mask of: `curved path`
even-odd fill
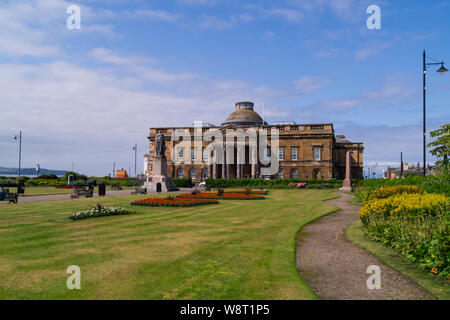
[[[345,300],[350,299],[361,300],[410,299],[433,299],[433,296],[408,278],[384,264],[375,257],[346,240],[344,233],[345,228],[358,219],[358,207],[349,203],[353,196],[342,192],[337,192],[341,197],[337,199],[327,201],[328,204],[338,206],[341,210],[326,216],[306,226],[299,234],[297,240],[297,267],[303,280],[310,286],[320,299],[335,300]],[[378,265],[381,270],[381,289],[368,290],[366,282],[370,275],[365,272],[370,265]]]

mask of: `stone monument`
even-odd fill
[[[166,149],[164,136],[162,132],[158,132],[155,138],[155,145],[154,154],[152,162],[152,175],[147,177],[147,181],[144,183],[143,188],[147,188],[147,192],[163,192],[174,191],[178,190],[172,180],[167,174],[167,159],[165,156],[165,151]]]
[[[351,153],[352,152],[348,151],[346,153],[346,176],[344,181],[343,182],[343,186],[339,189],[345,191],[350,191],[352,190],[351,179]]]

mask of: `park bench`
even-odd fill
[[[112,184],[111,186],[111,190],[122,190],[122,187],[120,185],[116,184]]]
[[[0,201],[8,201],[10,203],[18,203],[18,195],[17,193],[13,193],[9,192],[9,189],[3,189],[7,192],[5,194],[1,195],[0,196]]]
[[[73,195],[71,195],[71,199],[77,198],[75,199],[77,199],[81,196],[85,196],[86,198],[93,197],[93,190],[82,188],[84,189],[75,189]]]
[[[135,191],[131,192],[132,195],[143,194],[147,194],[147,188],[136,188]]]

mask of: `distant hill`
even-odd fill
[[[46,174],[54,174],[58,176],[62,176],[64,175],[66,171],[64,170],[56,170],[41,168],[39,174],[39,175]],[[0,176],[3,175],[18,175],[18,168],[10,168],[0,167]],[[34,168],[21,168],[21,175],[35,175],[36,173],[36,169]]]

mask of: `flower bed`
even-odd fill
[[[378,199],[382,199],[391,197],[400,194],[422,194],[425,192],[424,191],[421,187],[412,185],[399,185],[397,186],[381,187],[381,188],[374,190],[370,196],[369,200]]]
[[[187,193],[178,195],[177,198],[192,199],[203,199],[226,200],[261,200],[266,198],[263,195],[249,194],[244,193],[246,192],[225,192],[221,195],[216,192],[202,192],[194,194]]]
[[[131,210],[123,207],[109,207],[109,208],[98,205],[98,206],[90,210],[82,211],[77,212],[68,217],[73,220],[87,219],[88,218],[100,217],[118,215],[125,215],[133,213]]]
[[[263,195],[267,195],[268,191],[269,190],[249,190],[249,194]],[[235,193],[244,193],[245,195],[246,191],[247,190],[232,190],[234,191],[230,191],[228,192]]]
[[[441,214],[448,215],[450,206],[449,198],[443,195],[433,194],[400,194],[391,197],[379,199],[370,200],[364,203],[363,207],[360,209],[359,216],[364,222],[364,218],[371,215],[382,215],[387,218],[398,215],[410,217],[419,216],[435,216]]]
[[[397,193],[379,189],[378,196],[388,196],[385,198],[376,198],[365,202],[359,213],[359,217],[365,226],[367,235],[370,239],[375,240],[398,250],[421,268],[430,270],[433,274],[445,277],[450,277],[450,245],[449,241],[450,211],[450,198],[440,194],[414,193]],[[410,191],[421,191],[419,190],[407,189]],[[391,192],[394,196],[389,196]]]
[[[198,199],[180,198],[148,198],[141,200],[132,201],[131,205],[141,206],[164,207],[187,207],[212,204],[216,204],[220,203],[216,200],[206,199]]]

